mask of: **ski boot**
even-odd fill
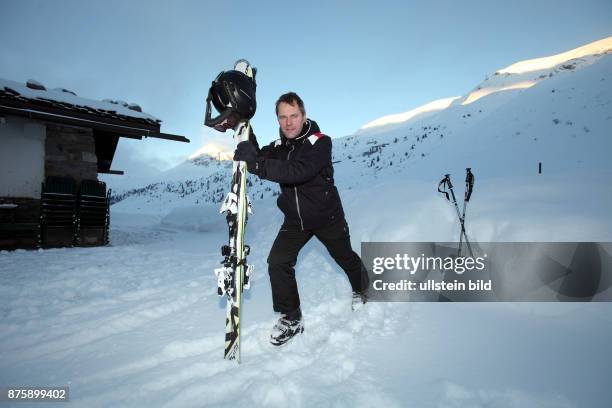
[[[365,293],[355,292],[353,292],[352,296],[352,300],[351,307],[352,311],[357,311],[361,309],[367,302],[367,297]]]
[[[303,333],[304,329],[300,308],[295,311],[287,314],[282,314],[278,321],[274,326],[270,338],[270,343],[275,346],[280,346],[286,343],[298,334]]]

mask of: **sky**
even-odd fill
[[[261,145],[279,137],[274,108],[277,97],[290,90],[299,93],[305,102],[308,116],[317,121],[323,132],[335,138],[351,134],[366,123],[385,115],[407,111],[437,99],[462,95],[473,89],[488,75],[517,61],[556,54],[612,35],[612,4],[609,0],[553,1],[516,0],[512,2],[470,1],[322,1],[300,2],[266,1],[71,1],[0,0],[0,78],[24,82],[33,78],[51,88],[64,87],[90,99],[118,99],[140,104],[144,111],[163,120],[162,132],[187,136],[190,144],[151,139],[142,141],[121,140],[113,168],[135,172],[163,170],[181,162],[210,141],[232,147],[231,133],[219,134],[203,126],[205,99],[211,82],[220,71],[231,69],[234,61],[246,57],[257,69],[257,112],[252,123]]]

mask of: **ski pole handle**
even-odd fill
[[[452,189],[453,187],[452,182],[451,184],[450,174],[446,174],[445,176],[446,184],[447,184],[449,189]]]
[[[450,181],[450,174],[446,174],[444,178],[439,182],[438,188],[438,192],[444,194],[445,194],[447,200],[450,201],[450,198],[448,193],[445,188],[443,191],[441,188],[442,187],[446,188],[447,184],[452,190],[452,185]]]
[[[465,202],[469,201],[470,198],[473,191],[474,180],[474,176],[472,172],[471,173],[471,168],[466,168],[466,181],[465,179],[466,187],[464,199]]]

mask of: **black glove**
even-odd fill
[[[257,159],[257,150],[251,142],[247,141],[243,141],[238,144],[235,152],[233,160],[236,161],[242,161],[246,162],[248,171],[255,174],[259,173],[258,172]]]
[[[258,142],[256,136],[253,131],[253,130],[252,126],[250,129],[248,141],[252,143],[256,148],[258,151],[259,149],[259,147]]]

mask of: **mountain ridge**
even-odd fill
[[[605,109],[612,99],[612,92],[603,83],[612,81],[612,37],[593,43],[609,47],[605,52],[558,62],[546,71],[529,71],[531,85],[523,87],[513,86],[526,80],[525,73],[499,73],[487,78],[466,95],[452,99],[448,106],[426,115],[412,114],[420,108],[409,111],[406,120],[363,128],[352,135],[333,139],[333,159],[336,171],[336,183],[341,190],[367,186],[382,179],[392,180],[406,178],[426,180],[430,182],[451,169],[475,168],[479,175],[503,177],[519,174],[532,174],[538,163],[544,161],[546,171],[589,171],[589,166],[606,171],[610,169],[600,154],[608,144],[605,133],[610,124],[610,116],[605,116]],[[126,211],[143,210],[161,212],[174,205],[200,205],[204,203],[219,203],[224,197],[231,175],[231,161],[214,159],[201,154],[164,173],[164,178],[136,188],[120,191],[112,198],[116,206]],[[278,185],[249,175],[249,194],[253,200],[276,197],[278,193]],[[575,155],[577,160],[568,160],[562,156]],[[570,51],[559,55],[577,55]],[[588,45],[577,49],[588,50]]]

